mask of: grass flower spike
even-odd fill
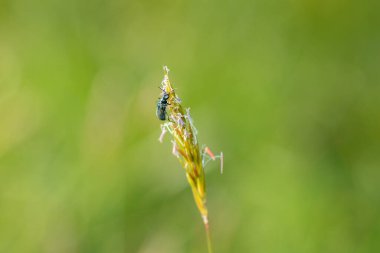
[[[190,108],[188,108],[185,111],[181,105],[181,101],[175,92],[169,80],[169,70],[165,65],[164,70],[164,77],[161,88],[162,92],[162,96],[157,105],[157,115],[160,120],[168,120],[161,125],[162,132],[159,139],[161,143],[165,134],[169,132],[172,137],[172,141],[173,147],[172,152],[178,159],[185,171],[187,180],[191,188],[195,202],[200,213],[206,230],[209,252],[212,252],[209,228],[208,211],[206,204],[206,190],[204,166],[210,159],[215,160],[215,157],[207,147],[200,150],[197,138],[197,130],[190,115]],[[222,153],[220,157],[222,161]]]

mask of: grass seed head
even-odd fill
[[[206,205],[206,191],[205,178],[202,157],[199,147],[197,137],[197,132],[190,114],[190,108],[188,108],[185,111],[181,105],[181,99],[178,97],[169,80],[169,70],[165,65],[164,70],[164,77],[162,83],[161,82],[162,95],[168,94],[166,110],[167,116],[167,122],[161,125],[162,133],[159,139],[162,142],[165,133],[169,132],[172,137],[173,148],[172,152],[179,160],[186,173],[186,177],[191,188],[194,198],[196,204],[202,217],[204,224],[208,225],[208,211]]]

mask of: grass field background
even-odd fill
[[[199,253],[207,251],[204,229],[182,169],[172,154],[169,140],[159,144],[160,123],[155,114],[163,64],[171,69],[171,79],[185,107],[190,107],[199,133],[199,141],[206,144],[215,152],[223,151],[225,155],[224,174],[220,175],[217,162],[209,164],[206,171],[211,228],[215,252],[306,253],[380,252],[380,29],[379,3],[375,1],[259,0],[162,1],[2,0],[0,4],[0,252],[107,253],[129,252],[146,253]]]

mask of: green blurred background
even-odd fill
[[[169,138],[162,145],[157,141],[161,126],[155,115],[155,104],[160,92],[158,88],[163,77],[162,65],[168,65],[171,70],[171,79],[185,106],[191,107],[201,143],[205,143],[215,152],[223,151],[225,155],[224,174],[220,175],[217,162],[209,164],[207,171],[208,202],[215,252],[318,253],[380,252],[380,18],[378,1],[299,0],[220,0],[171,1],[71,0],[0,0],[0,252],[80,252],[195,253],[206,252],[206,240],[200,216],[196,208],[182,168],[172,154]]]

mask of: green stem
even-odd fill
[[[207,239],[208,253],[213,253],[211,238],[210,230],[209,225],[207,220],[204,222],[206,234]]]

